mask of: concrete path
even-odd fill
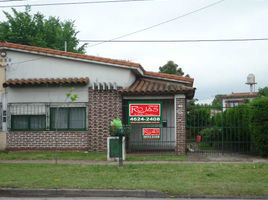
[[[235,157],[229,156],[209,156],[205,158],[207,159],[191,159],[184,161],[126,161],[122,162],[126,165],[131,164],[188,164],[186,163],[191,164],[198,163],[202,164],[211,163],[249,163],[247,164],[254,163],[264,163],[268,164],[268,159],[256,157],[252,158],[248,158],[248,157],[242,159],[242,158]],[[71,164],[90,165],[118,165],[118,161],[103,161],[83,160],[0,160],[0,163],[21,164],[25,163],[34,164]]]

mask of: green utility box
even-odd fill
[[[119,143],[120,143],[119,141],[119,137],[115,136],[111,136],[113,137],[108,137],[107,140],[107,160],[118,160],[119,158],[120,152],[122,149],[122,159],[125,160],[125,137],[122,137],[122,144],[121,149]]]

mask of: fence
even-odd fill
[[[155,126],[150,128],[156,128],[160,131],[159,134],[160,135],[156,134],[153,136],[147,136],[144,132],[144,126],[142,125],[132,125],[131,127],[129,136],[127,138],[127,151],[130,152],[156,152],[171,151],[175,152],[175,128],[173,127],[159,127]],[[145,129],[149,127],[147,125]]]
[[[242,106],[231,108],[216,108],[201,106],[195,106],[187,111],[187,128],[186,126],[187,134],[186,132],[187,137],[186,141],[187,145],[187,149],[189,152],[206,153],[251,153],[255,152],[251,137],[249,123],[249,108]]]

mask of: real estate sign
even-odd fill
[[[161,102],[149,102],[151,103],[145,102],[129,102],[128,107],[128,122],[132,124],[139,123],[161,123],[162,118],[161,113],[162,107]]]
[[[146,140],[159,140],[160,138],[161,133],[161,129],[159,128],[143,128],[142,135],[143,135],[143,139]]]

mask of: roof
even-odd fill
[[[195,88],[176,83],[170,83],[165,81],[161,81],[144,78],[139,78],[141,79],[136,80],[132,85],[125,89],[121,89],[123,90],[119,91],[125,95],[144,95],[142,94],[151,95],[158,95],[177,94],[186,94],[187,99],[188,98],[193,98],[195,92]]]
[[[142,66],[138,63],[131,62],[129,61],[114,59],[107,58],[101,57],[92,56],[78,53],[68,52],[47,48],[38,47],[12,43],[6,42],[0,42],[0,47],[6,48],[8,49],[19,50],[23,51],[39,53],[54,56],[60,56],[78,59],[80,59],[98,62],[105,63],[113,64],[117,65],[121,65],[130,67],[139,68],[143,70]]]
[[[251,92],[253,93],[247,92],[241,92],[239,93],[233,93],[226,95],[221,98],[225,99],[240,98],[254,98],[258,96],[258,93],[256,92]]]
[[[49,56],[59,57],[72,59],[77,60],[77,59],[82,60],[95,62],[104,63],[117,66],[121,66],[137,70],[139,74],[143,77],[153,78],[154,79],[167,80],[169,81],[185,83],[190,86],[194,86],[193,85],[194,78],[185,77],[177,75],[169,74],[154,72],[145,71],[142,66],[138,63],[123,60],[113,59],[82,54],[57,50],[52,49],[26,45],[19,44],[7,42],[0,42],[0,49],[7,49],[15,51],[27,52]]]
[[[34,86],[55,85],[86,85],[89,83],[89,79],[87,78],[49,78],[51,79],[45,78],[41,78],[39,79],[10,79],[3,83],[3,86],[6,87],[17,87]]]
[[[183,82],[187,84],[188,82],[189,86],[193,86],[193,83],[194,79],[189,77],[187,77],[171,74],[157,72],[145,71],[144,74],[145,77],[150,77],[164,79],[173,80]]]

